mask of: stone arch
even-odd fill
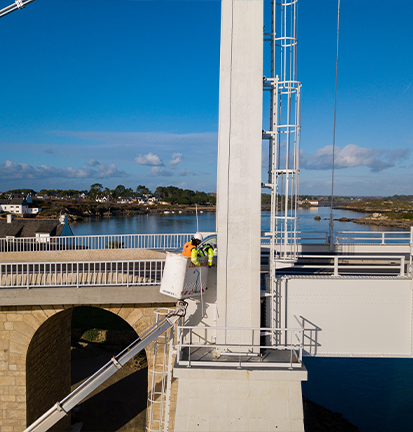
[[[29,350],[30,345],[37,331],[50,319],[62,313],[59,319],[65,318],[64,322],[70,321],[68,317],[71,313],[73,307],[78,305],[52,305],[48,306],[0,306],[0,394],[2,394],[2,403],[3,413],[0,419],[0,430],[23,431],[34,414],[28,415],[28,410],[34,409],[29,406],[31,397],[26,385],[28,379],[30,387],[31,373],[30,361],[40,349],[35,350],[35,341]],[[169,307],[174,308],[174,303],[166,304],[125,304],[121,305],[97,304],[81,304],[87,306],[94,306],[110,311],[121,317],[141,336],[147,328],[155,323],[154,309],[161,307]],[[149,365],[153,362],[153,343],[145,349]],[[41,414],[60,398],[56,397],[52,402],[50,406],[42,410]],[[46,328],[45,326],[37,335],[41,335]],[[29,355],[29,365],[26,362]],[[27,366],[29,366],[29,370],[27,374]]]
[[[49,316],[39,327],[33,335],[27,350],[26,361],[26,421],[27,427],[58,401],[62,400],[71,390],[71,362],[70,358],[71,344],[71,323],[72,307]],[[67,430],[70,425],[70,417],[66,416],[50,430]]]
[[[148,305],[144,305],[124,304],[122,305],[90,305],[102,308],[115,314],[122,318],[135,330],[138,335],[142,335],[148,328],[155,324],[156,320],[154,311],[160,306]],[[153,358],[153,346],[152,344],[146,348],[146,353],[149,365]]]
[[[156,318],[155,309],[175,309],[175,303],[168,303],[155,305],[150,304],[144,305],[133,305],[127,304],[114,306],[102,306],[104,309],[109,310],[125,319],[138,334],[142,335],[145,331],[156,323]],[[152,343],[145,348],[148,364],[148,395],[153,384],[159,391],[160,381],[160,375],[154,376],[150,375],[150,366],[152,366],[154,357],[154,344]],[[178,387],[178,383],[176,379],[172,379],[172,390],[170,400],[170,419],[169,424],[170,430],[174,430],[175,422],[176,403]],[[161,414],[159,410],[160,406],[158,403],[148,408],[147,415],[152,418],[156,422]]]
[[[133,360],[130,365],[119,371],[113,376],[97,391],[92,396],[80,403],[76,411],[72,414],[76,422],[82,422],[85,429],[93,427],[102,430],[117,430],[126,426],[132,430],[144,430],[146,425],[146,414],[148,383],[148,370],[134,367],[136,364]],[[150,317],[150,313],[142,311],[140,305],[117,306],[113,307],[109,305],[81,305],[82,309],[87,306],[78,316],[82,321],[76,320],[75,328],[79,327],[83,330],[95,328],[108,330],[105,337],[109,343],[103,350],[93,343],[81,346],[76,344],[77,348],[72,353],[72,386],[79,383],[101,367],[140,335],[144,332],[145,315]],[[114,315],[124,322],[135,335],[134,337],[129,331],[121,335],[116,335],[116,321],[110,320],[109,315]],[[94,316],[93,309],[99,309],[104,312]],[[114,328],[109,323],[109,319],[115,326]],[[129,321],[125,318],[131,314]],[[135,328],[130,324],[135,322]]]
[[[62,306],[0,306],[0,393],[2,396],[2,414],[0,417],[0,430],[19,431],[24,430],[27,424],[27,420],[26,361],[27,354],[30,343],[37,330],[48,318],[66,309]]]

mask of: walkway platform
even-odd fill
[[[256,353],[247,353],[243,352],[237,353],[236,348],[231,352],[218,352],[215,347],[200,347],[194,348],[184,347],[181,351],[181,358],[176,362],[181,366],[188,366],[232,367],[246,368],[250,367],[261,368],[274,368],[284,367],[301,368],[302,366],[298,359],[298,352],[295,353],[289,350],[262,349]]]

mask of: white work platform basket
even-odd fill
[[[201,266],[196,266],[192,263],[190,258],[184,256],[180,253],[175,253],[167,252],[165,264],[160,291],[163,294],[179,299],[199,296],[205,292],[208,274],[208,266],[207,257],[198,257]]]

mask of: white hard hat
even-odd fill
[[[192,237],[195,239],[201,241],[203,240],[203,237],[201,233],[199,232],[198,232]]]

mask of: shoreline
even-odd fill
[[[405,230],[409,230],[413,225],[413,221],[392,220],[381,218],[373,218],[371,215],[366,217],[354,218],[345,218],[345,217],[338,219],[334,219],[335,221],[344,222],[352,222],[356,224],[363,225],[382,227],[395,228],[399,228]]]
[[[58,201],[44,202],[44,203],[39,202],[35,203],[44,210],[36,216],[26,216],[26,217],[40,220],[51,219],[56,219],[63,215],[68,215],[68,222],[79,222],[86,219],[93,218],[95,219],[120,216],[123,217],[131,217],[140,215],[157,214],[193,214],[197,211],[195,205],[177,205],[179,204],[146,206],[133,204],[99,203],[88,201],[74,203]],[[413,225],[413,219],[404,219],[400,213],[395,213],[390,210],[374,210],[366,208],[350,208],[347,206],[336,206],[335,209],[360,213],[370,213],[370,215],[357,218],[352,218],[344,217],[333,220],[341,222],[351,222],[356,224],[388,228],[397,228],[405,230],[410,230]],[[199,205],[197,208],[198,212],[216,213],[216,205]],[[269,211],[268,205],[261,205],[261,211]],[[13,215],[16,217],[23,217],[20,215]],[[5,218],[7,216],[3,215],[1,217]]]
[[[338,219],[333,219],[342,222],[352,222],[361,225],[377,226],[382,227],[397,228],[405,230],[410,230],[413,225],[413,219],[412,215],[408,210],[381,208],[372,208],[366,205],[364,208],[347,206],[337,206],[336,209],[361,213],[366,213],[370,215],[357,218],[349,218],[345,217]]]
[[[58,201],[35,202],[36,207],[42,208],[41,212],[34,216],[13,215],[16,217],[23,217],[41,220],[48,219],[57,219],[62,215],[68,215],[68,222],[75,222],[90,218],[101,218],[117,216],[122,216],[127,217],[132,216],[152,214],[163,214],[166,212],[173,212],[177,214],[195,213],[196,209],[195,205],[162,205],[156,204],[149,206],[134,204],[100,203],[89,201],[76,202]],[[214,205],[198,205],[197,212],[216,212],[216,206]],[[7,217],[3,214],[1,217]]]

